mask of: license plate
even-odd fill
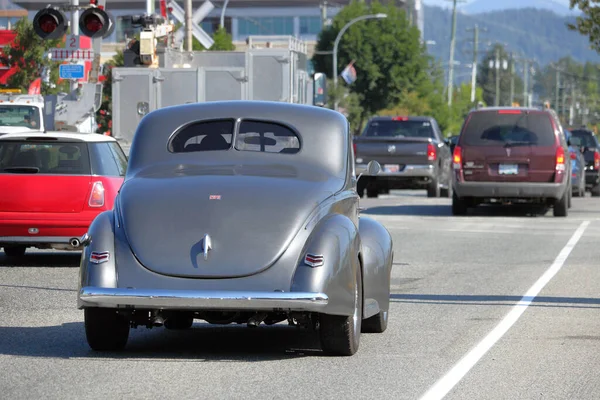
[[[396,164],[385,164],[383,170],[384,168],[384,172],[392,173],[399,172],[400,168],[400,165]]]
[[[516,164],[499,164],[499,174],[506,175],[517,175],[518,173],[518,165]]]

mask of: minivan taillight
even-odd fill
[[[594,169],[600,169],[600,153],[597,149],[594,153]]]
[[[431,143],[428,143],[427,152],[427,156],[429,161],[435,161],[437,157],[436,147]]]
[[[461,147],[457,145],[454,149],[453,156],[453,169],[458,170],[462,169],[462,151]]]
[[[556,170],[559,171],[564,171],[565,169],[565,153],[563,147],[558,147],[556,153]]]
[[[105,202],[105,191],[103,185],[101,181],[96,181],[93,185],[91,194],[88,203],[90,207],[100,207],[104,206]]]
[[[357,147],[356,143],[353,143],[353,148],[354,156],[356,156]]]

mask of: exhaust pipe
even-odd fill
[[[71,238],[69,244],[74,248],[78,248],[80,245],[80,240],[77,238]]]

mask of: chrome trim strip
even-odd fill
[[[226,291],[163,290],[159,289],[139,289],[117,288],[83,287],[78,294],[79,306],[97,306],[114,308],[132,306],[141,308],[184,309],[246,310],[270,310],[281,309],[285,310],[317,312],[323,310],[328,304],[328,296],[323,293],[299,292],[278,292]]]
[[[24,244],[28,243],[61,244],[69,244],[70,240],[74,237],[78,238],[78,236],[68,237],[41,236],[40,236],[0,236],[0,243],[15,243]]]

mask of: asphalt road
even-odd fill
[[[214,328],[197,322],[191,330],[180,332],[140,328],[132,331],[126,353],[99,355],[89,350],[84,338],[83,313],[75,308],[79,257],[78,253],[31,252],[20,265],[10,265],[0,251],[0,397],[8,399],[52,398],[69,399],[94,398],[299,398],[438,399],[447,394],[446,399],[596,399],[600,397],[600,278],[600,198],[575,198],[568,218],[553,218],[551,212],[531,215],[529,209],[487,209],[459,219],[451,216],[449,199],[427,199],[422,192],[398,192],[377,200],[363,199],[364,214],[380,219],[393,234],[396,257],[392,277],[392,303],[388,330],[383,334],[362,335],[359,353],[349,358],[322,357],[315,337],[285,326],[263,327],[253,330],[243,327]]]

